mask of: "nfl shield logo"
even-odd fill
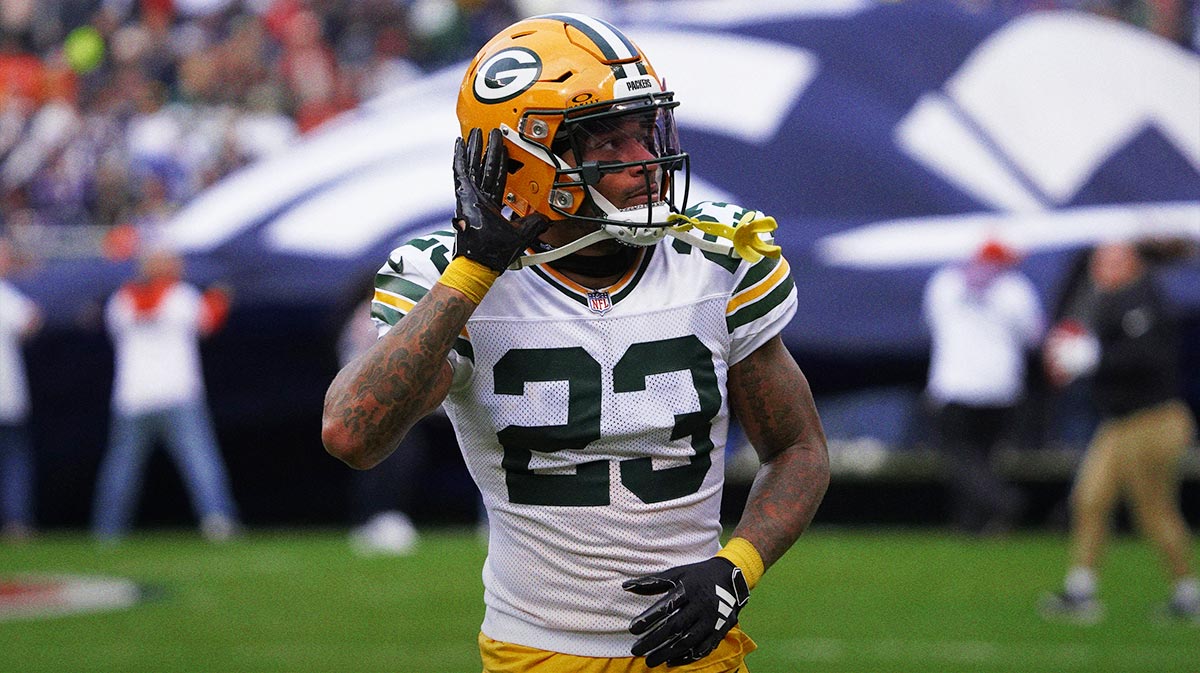
[[[589,309],[593,312],[599,314],[603,314],[612,308],[612,304],[610,296],[607,291],[600,290],[589,292],[587,295]]]

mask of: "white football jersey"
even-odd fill
[[[630,657],[630,620],[657,600],[621,590],[623,580],[711,557],[719,548],[719,519],[728,417],[726,386],[728,369],[781,331],[796,310],[796,292],[786,259],[764,259],[754,265],[708,253],[670,237],[652,247],[640,248],[636,264],[626,276],[606,290],[593,292],[544,265],[504,273],[487,293],[449,355],[455,378],[445,404],[468,468],[482,494],[490,522],[489,554],[483,570],[486,610],[482,632],[496,640],[582,656]],[[445,230],[396,248],[377,276],[373,313],[383,333],[406,314],[437,280],[451,257],[453,233]],[[743,211],[732,205],[707,203],[688,213],[732,224]]]

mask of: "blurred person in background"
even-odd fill
[[[955,524],[964,531],[983,534],[1004,533],[1017,523],[1026,502],[1024,494],[997,474],[992,461],[995,448],[1012,425],[1024,392],[1027,356],[1038,348],[1045,329],[1044,311],[1032,283],[1015,266],[1019,259],[1011,247],[995,239],[986,241],[968,262],[951,264],[934,272],[925,288],[922,313],[931,335],[931,357],[926,394],[934,409],[938,438],[937,443],[949,483]]]
[[[1191,50],[1200,49],[1197,28],[1200,13],[1195,0],[956,0],[956,3],[976,11],[983,10],[997,11],[1010,16],[1018,16],[1042,11],[1063,10],[1088,12],[1139,27]]]
[[[355,107],[358,102],[346,76],[335,57],[335,53],[324,37],[321,18],[313,11],[301,10],[291,15],[286,21],[281,32],[283,48],[278,67],[280,76],[290,97],[299,128],[302,133],[310,131],[339,113]]]
[[[1116,509],[1122,499],[1129,504],[1134,523],[1159,553],[1174,587],[1162,611],[1163,616],[1200,623],[1200,588],[1192,566],[1192,539],[1179,504],[1180,461],[1197,434],[1194,414],[1180,396],[1178,333],[1175,321],[1152,274],[1150,259],[1177,259],[1190,251],[1184,244],[1112,242],[1097,246],[1087,259],[1086,274],[1073,284],[1064,300],[1067,310],[1047,339],[1045,361],[1051,382],[1061,387],[1080,377],[1089,377],[1091,396],[1102,418],[1079,467],[1070,497],[1071,515],[1070,563],[1061,592],[1043,596],[1039,607],[1044,616],[1093,624],[1104,616],[1098,596],[1098,572]]]
[[[34,529],[33,506],[34,463],[28,427],[29,396],[21,343],[37,332],[43,323],[40,309],[7,280],[17,262],[15,247],[9,238],[0,234],[0,536],[6,541],[20,541],[31,535]]]
[[[1092,12],[1138,26],[1179,45],[1195,49],[1200,46],[1192,42],[1195,16],[1192,12],[1195,6],[1194,0],[1085,0],[1078,7]],[[1072,8],[1069,4],[1063,3],[1063,8]]]
[[[235,505],[206,404],[198,340],[215,332],[223,323],[230,307],[227,292],[214,288],[203,293],[182,280],[182,260],[172,252],[160,249],[142,254],[139,277],[121,287],[106,303],[104,318],[114,348],[115,366],[109,448],[101,463],[93,513],[93,534],[102,541],[116,541],[130,529],[147,457],[160,440],[178,468],[200,521],[201,532],[208,540],[223,541],[236,533],[239,526]]]
[[[370,56],[358,65],[357,77],[359,96],[365,101],[393,90],[405,84],[419,79],[423,73],[420,67],[410,59],[410,38],[402,26],[381,29],[372,46]]]
[[[444,403],[469,471],[482,493],[489,520],[489,553],[483,570],[486,609],[478,640],[484,671],[552,670],[638,673],[665,663],[686,672],[735,673],[756,645],[738,626],[738,615],[759,579],[807,529],[828,485],[829,469],[825,438],[807,381],[779,336],[796,311],[796,291],[787,260],[758,234],[774,229],[773,219],[726,203],[677,204],[686,189],[688,157],[679,148],[673,117],[674,100],[640,50],[616,27],[586,15],[565,14],[528,18],[501,31],[475,57],[464,76],[457,108],[462,138],[455,144],[453,169],[458,207],[452,232],[438,232],[395,249],[376,277],[375,310],[390,330],[337,375],[326,396],[321,437],[328,452],[359,470],[384,461],[415,423]],[[724,448],[729,419],[735,414],[761,462],[741,518],[725,546],[720,543]]]

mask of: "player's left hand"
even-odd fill
[[[646,656],[646,666],[653,667],[665,663],[669,666],[677,666],[698,661],[714,650],[738,620],[738,613],[748,600],[749,590],[740,568],[725,558],[715,557],[702,562],[675,567],[662,572],[624,581],[622,588],[640,595],[666,594],[631,622],[630,632],[639,637],[630,651],[635,656]]]

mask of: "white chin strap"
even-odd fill
[[[544,252],[524,255],[513,261],[506,269],[517,270],[530,266],[547,263],[564,257],[593,244],[614,237],[603,230],[596,230],[566,245]]]
[[[663,201],[619,210],[593,187],[588,187],[592,198],[612,224],[599,224],[600,228],[566,245],[544,252],[525,255],[515,260],[507,269],[514,270],[559,259],[600,241],[614,239],[628,245],[642,247],[653,245],[668,235],[677,238],[708,252],[735,258],[740,257],[732,244],[720,241],[710,241],[666,224],[671,213],[670,207]],[[663,223],[664,226],[646,227],[635,224],[648,222]],[[648,208],[651,212],[648,220],[647,212]]]
[[[516,270],[557,260],[600,241],[611,239],[626,240],[609,229],[626,230],[630,228],[614,225],[602,225],[602,228],[588,234],[566,245],[543,252],[524,255],[516,259],[508,266],[508,270]],[[741,257],[731,244],[721,240],[710,241],[687,232],[668,227],[662,227],[651,230],[657,232],[657,241],[668,235],[708,252],[736,259]],[[648,246],[649,242],[637,245]]]
[[[621,241],[626,239],[613,231],[630,231],[628,227],[616,225],[602,225],[602,228],[592,232],[566,245],[543,252],[524,255],[513,261],[507,268],[512,271],[557,260],[602,240],[615,239]],[[660,227],[655,229],[641,228],[641,230],[656,232],[655,242],[668,235],[708,252],[736,259],[740,257],[734,246],[720,239],[711,241],[672,227]],[[643,243],[638,245],[645,246],[651,243]]]

